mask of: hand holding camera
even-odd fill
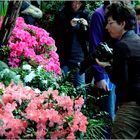
[[[88,24],[87,20],[86,20],[83,18],[74,18],[70,21],[71,25],[72,27],[73,25],[73,27],[77,25],[77,24],[81,24],[85,27],[84,28],[89,25]]]
[[[104,42],[105,43],[100,43],[95,52],[90,54],[86,59],[82,61],[79,67],[80,67],[80,74],[83,74],[91,65],[96,63],[103,67],[109,66],[111,65],[110,62],[112,60],[113,56],[113,52],[112,48],[108,48],[110,47]]]
[[[80,23],[84,25],[84,26],[88,26],[88,24],[87,20],[83,19],[85,18],[80,18]]]

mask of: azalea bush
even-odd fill
[[[75,98],[72,98],[66,94],[60,87],[58,80],[61,81],[61,73],[58,55],[57,55],[56,51],[55,42],[49,35],[49,33],[42,29],[34,26],[25,24],[23,19],[19,17],[16,21],[16,24],[13,31],[8,44],[0,48],[0,57],[5,63],[1,62],[2,66],[0,73],[1,73],[0,78],[1,83],[0,84],[0,138],[14,139],[19,138],[29,139],[33,138],[40,139],[55,139],[60,138],[75,139],[81,133],[86,132],[86,127],[88,123],[86,116],[83,115],[81,111],[82,105],[84,104],[84,100],[82,96],[79,96]],[[15,82],[16,77],[18,77],[19,81]],[[4,64],[7,63],[8,65]]]
[[[2,46],[1,51],[2,60],[6,62],[8,59],[8,65],[13,68],[20,67],[23,63],[25,61],[34,66],[42,65],[44,69],[48,72],[54,72],[55,75],[59,75],[61,74],[60,67],[59,58],[56,52],[55,41],[50,37],[48,32],[41,28],[36,27],[36,26],[25,24],[24,19],[20,17],[18,18],[17,18],[15,27],[14,28],[8,44],[6,45],[8,46]],[[9,52],[9,54],[6,53]],[[6,54],[6,58],[5,56]]]
[[[64,138],[71,139],[75,139],[75,133],[78,132],[86,132],[87,118],[82,114],[81,109],[81,108],[84,103],[84,101],[82,97],[76,99],[72,99],[68,96],[59,96],[59,94],[57,90],[48,89],[48,91],[45,91],[40,94],[37,93],[29,87],[24,87],[22,84],[16,85],[12,82],[8,87],[5,87],[4,84],[0,83],[0,89],[1,99],[2,99],[0,103],[0,137],[9,139],[24,138],[29,139],[33,138],[42,139],[51,139]]]
[[[2,46],[0,49],[0,58],[3,62],[0,61],[0,127],[0,138],[5,139],[5,138],[10,139],[56,139],[60,138],[65,139],[97,139],[103,138],[104,128],[109,123],[104,121],[103,117],[94,118],[92,117],[97,115],[94,113],[95,108],[94,106],[90,108],[89,106],[94,105],[94,101],[86,99],[89,104],[84,101],[86,93],[85,85],[75,89],[71,81],[70,73],[66,76],[61,75],[60,65],[59,62],[59,58],[56,52],[55,41],[51,38],[49,33],[43,29],[30,25],[25,24],[24,19],[19,17],[16,21],[16,24],[13,31],[9,41],[7,45]]]
[[[43,68],[44,67],[39,65],[35,70],[34,67],[28,64],[25,64],[21,67],[19,67],[12,70],[16,73],[16,74],[20,76],[20,78],[24,84],[24,85],[32,87],[32,89],[39,91],[37,92],[48,90],[49,86],[50,87],[53,89],[58,89],[60,85],[58,83],[59,80],[61,80],[61,77],[54,78],[54,73],[52,72],[45,72],[47,71]]]

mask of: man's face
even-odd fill
[[[82,5],[82,3],[78,0],[74,0],[76,1],[72,1],[72,10],[75,12],[77,12],[80,8]]]
[[[114,20],[113,19],[112,17],[108,17],[108,21],[106,26],[106,30],[107,29],[109,33],[112,38],[120,39],[122,36],[125,30],[124,31],[125,22],[123,22],[119,24]]]

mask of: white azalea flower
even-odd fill
[[[42,65],[41,65],[37,67],[37,71],[40,72],[43,67]]]
[[[28,90],[32,89],[30,88],[32,87],[26,86],[24,87]]]
[[[49,80],[42,80],[42,83],[47,85],[48,81]]]
[[[63,92],[62,91],[61,96],[65,96],[67,95]]]
[[[27,84],[27,82],[31,82],[35,76],[36,76],[34,71],[33,70],[30,74],[25,76],[24,80]]]
[[[21,75],[16,75],[16,78],[19,79],[20,79]]]
[[[36,93],[40,94],[41,92],[38,88],[34,88],[35,93]]]
[[[5,70],[4,68],[4,70],[0,72],[0,76],[1,78],[6,77],[4,76],[9,74],[10,70],[6,68]]]
[[[5,70],[4,68],[4,73],[9,73],[10,71],[10,70],[6,68]]]
[[[25,70],[31,71],[31,66],[28,64],[24,64],[26,65],[23,65],[22,69]]]

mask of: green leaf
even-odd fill
[[[4,0],[6,1],[0,1],[0,16],[5,16],[7,11],[8,5],[8,0]]]
[[[73,120],[73,116],[67,116],[69,117],[65,117],[65,120],[68,121],[66,122],[70,124]]]

